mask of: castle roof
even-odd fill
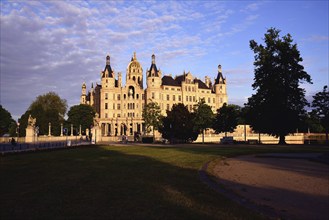
[[[186,74],[185,76],[185,74],[177,76],[174,80],[171,76],[164,76],[162,79],[162,85],[175,86],[181,86],[183,81],[185,81]],[[210,89],[202,80],[198,79],[194,79],[194,81],[193,82],[198,84],[198,88],[203,89]]]
[[[103,75],[102,73],[102,77],[106,77],[105,76],[106,71],[108,71],[108,77],[112,78],[114,77],[112,67],[111,69],[110,61],[110,57],[111,56],[107,55],[106,60],[106,65],[105,67],[103,72],[102,70]]]
[[[155,56],[153,53],[152,58],[152,62],[150,68],[148,72],[148,77],[154,76],[155,77],[159,77],[159,75],[157,67],[155,63]]]

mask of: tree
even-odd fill
[[[290,33],[282,37],[279,36],[280,31],[274,28],[270,28],[267,32],[264,39],[266,45],[258,44],[253,40],[250,41],[250,47],[253,51],[255,55],[254,70],[255,77],[252,86],[256,93],[249,98],[246,106],[249,110],[248,118],[254,130],[260,132],[269,134],[280,138],[279,144],[285,144],[285,136],[290,133],[294,132],[300,121],[302,116],[306,114],[305,106],[309,104],[305,98],[305,90],[299,87],[300,82],[306,82],[311,83],[311,77],[304,71],[304,67],[299,63],[303,60],[301,57],[296,44],[294,44]]]
[[[76,128],[80,128],[80,124],[81,126],[82,132],[84,131],[88,128],[93,124],[93,120],[95,116],[95,111],[91,106],[83,104],[79,104],[81,105],[76,105],[71,107],[68,112],[68,118],[67,122],[70,126],[71,123]]]
[[[11,131],[14,126],[14,128],[16,127],[16,123],[14,119],[13,121],[11,114],[4,108],[0,104],[0,136],[3,136],[5,134],[10,133],[11,136],[16,135],[9,131]]]
[[[180,103],[178,104],[174,104],[170,112],[167,109],[167,116],[162,118],[162,126],[158,130],[162,133],[162,137],[168,139],[172,142],[176,141],[185,143],[187,142],[196,140],[198,136],[198,131],[194,130],[193,119],[193,114],[189,112],[187,108],[184,104]]]
[[[214,123],[213,124],[213,128],[216,132],[217,133],[225,132],[225,137],[227,136],[227,132],[233,132],[238,124],[239,112],[238,106],[232,105],[227,105],[225,102],[224,105],[222,107],[217,110],[217,114],[216,114]]]
[[[326,140],[327,144],[329,143],[328,141],[329,121],[329,93],[328,86],[324,86],[323,91],[321,92],[316,93],[313,97],[312,107],[315,109],[312,112],[319,120],[321,124],[324,128],[326,133]]]
[[[161,110],[159,105],[155,102],[148,102],[150,103],[146,104],[143,110],[142,115],[145,124],[146,130],[147,131],[149,131],[151,126],[153,127],[153,141],[155,137],[155,130],[158,130],[161,124]]]
[[[34,118],[36,118],[36,124],[39,128],[39,135],[47,135],[49,128],[49,122],[51,125],[52,135],[60,135],[60,124],[64,122],[64,116],[66,112],[67,108],[67,102],[65,99],[61,99],[55,92],[49,92],[45,94],[38,96],[35,101],[32,102],[27,111],[23,114],[19,120],[21,129],[20,128],[21,134],[25,136],[25,130],[27,126],[27,120],[30,114]]]
[[[210,106],[205,103],[204,99],[201,99],[194,107],[193,120],[194,126],[194,130],[198,131],[199,133],[202,132],[202,143],[204,143],[204,130],[208,128],[212,127],[213,120],[213,116],[214,116]]]

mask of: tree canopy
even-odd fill
[[[10,112],[9,112],[4,108],[0,104],[0,136],[2,136],[9,133],[12,136],[16,134],[12,131],[14,131],[16,127],[16,123],[14,119],[13,120]]]
[[[217,111],[213,125],[213,128],[216,132],[217,133],[225,132],[225,137],[227,134],[227,132],[233,132],[238,124],[239,114],[239,106],[233,105],[227,105],[225,102],[224,105],[220,108]]]
[[[202,133],[202,141],[204,144],[204,130],[208,128],[211,128],[212,126],[214,115],[212,111],[210,106],[206,104],[204,99],[201,99],[194,107],[193,117],[194,129],[195,130]]]
[[[82,133],[83,135],[87,128],[90,129],[90,127],[93,123],[93,120],[95,116],[95,111],[91,106],[83,104],[79,104],[81,105],[76,105],[71,107],[68,112],[68,117],[67,121],[68,127],[71,123],[76,129],[76,130],[80,128],[80,124],[81,125]]]
[[[153,139],[154,137],[154,131],[159,129],[159,128],[161,124],[161,110],[159,105],[155,102],[150,102],[146,104],[143,110],[142,115],[145,125],[146,131],[149,132],[151,126],[152,128],[153,126]]]
[[[279,144],[285,144],[285,135],[295,131],[300,121],[302,116],[306,114],[304,107],[309,104],[305,98],[305,90],[298,85],[302,82],[311,83],[311,77],[304,71],[304,67],[300,64],[303,60],[300,55],[300,53],[290,34],[288,34],[280,38],[280,31],[274,28],[270,28],[265,35],[265,45],[259,44],[252,40],[250,42],[250,47],[253,51],[255,55],[254,68],[254,82],[252,86],[256,93],[249,98],[246,105],[249,113],[248,120],[255,131],[261,132],[280,137]]]
[[[25,136],[25,129],[27,126],[27,120],[30,114],[34,118],[36,118],[36,124],[39,128],[39,135],[48,135],[48,127],[51,122],[51,135],[60,135],[60,124],[65,122],[64,118],[67,108],[67,102],[65,99],[61,99],[55,92],[49,92],[45,94],[38,96],[35,101],[33,101],[28,109],[21,117],[19,121],[21,125],[20,134]]]
[[[314,116],[316,116],[319,120],[321,125],[325,128],[326,134],[326,140],[328,144],[328,140],[329,120],[329,93],[328,86],[324,86],[323,91],[321,92],[316,93],[313,97],[312,107],[314,108],[312,112]]]
[[[167,109],[167,116],[162,118],[162,125],[159,129],[160,133],[162,133],[162,137],[167,139],[171,141],[172,142],[187,142],[196,140],[198,136],[198,131],[194,130],[193,119],[193,114],[189,112],[187,108],[184,104],[180,103],[178,104],[174,104],[171,110],[169,112]]]

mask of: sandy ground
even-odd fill
[[[226,190],[238,195],[251,202],[257,205],[270,208],[273,212],[276,218],[289,219],[329,219],[329,165],[316,162],[312,162],[306,159],[302,159],[297,155],[298,159],[290,158],[285,158],[284,155],[279,155],[275,158],[264,155],[261,157],[253,155],[254,156],[244,156],[227,159],[216,164],[212,171],[216,178],[218,183],[223,185]],[[309,155],[312,157],[317,155]]]

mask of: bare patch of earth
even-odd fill
[[[256,156],[254,155],[235,157],[237,158],[222,159],[214,165],[211,173],[215,176],[217,183],[223,186],[225,190],[241,197],[246,200],[260,207],[267,207],[271,209],[275,218],[292,219],[329,219],[329,165],[312,161],[308,159],[317,158],[320,154],[268,154]]]

